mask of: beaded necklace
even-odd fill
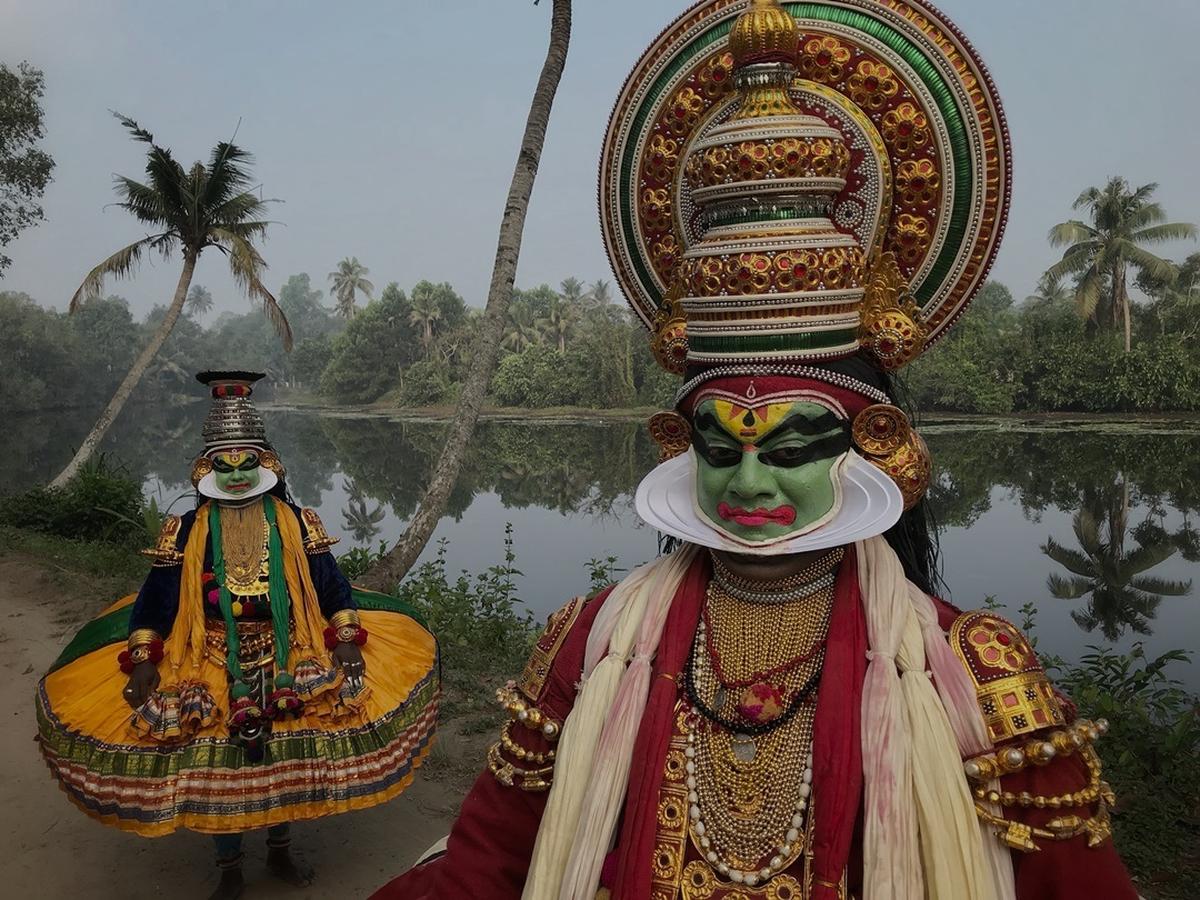
[[[692,710],[686,715],[689,819],[691,841],[716,873],[735,884],[756,885],[787,869],[804,850],[806,823],[812,792],[812,731],[816,705],[810,701],[820,678],[833,591],[832,572],[843,556],[840,550],[823,557],[802,573],[769,583],[736,578],[714,558],[714,572],[721,574],[710,582],[703,613],[684,674],[684,685]],[[789,603],[775,600],[781,593],[792,599]],[[785,657],[767,668],[762,664]],[[740,695],[729,690],[745,687]],[[755,697],[755,690],[770,696]]]

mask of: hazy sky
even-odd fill
[[[25,291],[46,305],[62,308],[91,265],[142,233],[126,213],[112,207],[111,173],[142,176],[142,152],[106,110],[117,109],[139,120],[186,165],[239,128],[237,142],[254,153],[264,194],[282,199],[265,252],[273,288],[294,272],[309,272],[319,287],[342,256],[358,255],[378,288],[395,279],[405,289],[421,278],[450,281],[471,304],[482,305],[490,276],[497,228],[531,94],[543,58],[550,16],[549,0],[402,0],[344,3],[253,0],[189,3],[154,0],[0,0],[0,59],[11,65],[25,58],[46,71],[47,147],[58,164],[44,203],[49,219],[7,248],[15,261],[0,289]],[[1023,298],[1055,255],[1044,236],[1083,188],[1120,173],[1136,183],[1157,181],[1167,213],[1176,220],[1200,221],[1200,80],[1193,62],[1200,17],[1198,0],[1005,0],[941,0],[940,5],[977,46],[1000,88],[1012,132],[1015,162],[1013,210],[994,274]],[[688,0],[576,0],[572,43],[526,228],[518,285],[611,277],[599,235],[595,195],[599,146],[615,94],[639,53]],[[113,283],[108,290],[127,296],[137,314],[171,297],[178,265],[154,261],[132,282]],[[211,288],[219,309],[243,309],[220,255],[203,256],[195,281]],[[1181,258],[1192,246],[1163,248]]]

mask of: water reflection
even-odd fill
[[[1164,596],[1179,597],[1191,592],[1191,580],[1172,580],[1146,574],[1174,555],[1178,549],[1176,539],[1153,518],[1147,518],[1131,532],[1128,526],[1130,511],[1130,488],[1125,478],[1121,477],[1116,484],[1086,490],[1083,504],[1073,517],[1073,530],[1080,549],[1068,548],[1051,537],[1041,546],[1044,553],[1069,572],[1066,576],[1053,572],[1046,581],[1050,594],[1055,598],[1073,601],[1088,597],[1086,607],[1071,612],[1072,619],[1083,629],[1094,632],[1098,627],[1109,641],[1116,641],[1129,630],[1141,634],[1151,634],[1150,620],[1154,619]],[[1133,537],[1136,547],[1128,548],[1128,537]]]
[[[923,428],[938,470],[930,496],[943,531],[947,581],[959,606],[974,607],[993,594],[1011,611],[1032,600],[1051,650],[1071,656],[1102,636],[1107,642],[1155,632],[1162,649],[1200,644],[1200,617],[1188,592],[1200,558],[1200,534],[1191,522],[1200,506],[1200,471],[1196,464],[1200,424],[1137,429],[1091,422],[1042,427],[991,426],[974,422],[941,422]],[[482,425],[437,536],[450,538],[450,565],[480,571],[502,559],[504,523],[514,522],[523,598],[541,616],[587,585],[585,562],[612,552],[627,569],[655,555],[655,536],[632,515],[631,493],[656,460],[656,450],[639,423],[486,422]],[[267,429],[289,469],[289,486],[298,502],[318,508],[329,530],[344,537],[343,547],[395,540],[414,511],[446,438],[443,423],[267,410]],[[168,501],[189,491],[186,479],[207,404],[141,409],[120,419],[105,449]],[[85,416],[9,419],[0,441],[12,444],[0,492],[43,482],[58,470],[86,429]]]

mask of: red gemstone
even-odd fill
[[[996,637],[997,642],[1006,647],[1012,643],[1011,638],[1006,632],[999,632]]]
[[[817,56],[817,61],[820,66],[828,66],[832,61],[832,54],[827,50],[821,50]]]
[[[878,78],[874,76],[868,76],[865,81],[865,85],[868,90],[873,92],[878,89],[879,83]]]
[[[906,121],[899,123],[897,129],[900,135],[905,136],[911,135],[913,128],[912,123]]]

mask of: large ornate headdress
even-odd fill
[[[196,376],[197,380],[210,388],[212,404],[202,427],[204,448],[193,464],[191,475],[192,484],[203,495],[222,500],[243,500],[269,491],[286,473],[276,452],[267,439],[262,416],[251,401],[253,385],[265,376],[261,373],[234,371],[204,371]],[[235,496],[226,496],[216,487],[212,457],[215,453],[231,450],[250,450],[256,453],[263,473],[256,491]]]
[[[914,359],[946,333],[984,282],[1003,232],[1010,190],[1010,148],[1000,103],[985,68],[959,30],[923,0],[817,0],[702,0],[672,23],[639,60],[618,98],[605,139],[599,175],[603,236],[617,279],[636,314],[651,332],[652,349],[664,369],[689,376],[683,394],[714,378],[751,375],[790,376],[845,383],[826,368],[833,361],[857,355],[881,370],[896,370]],[[855,426],[879,453],[910,459],[919,441],[904,422],[873,411]],[[656,430],[674,433],[674,447],[687,446],[678,425],[659,419]]]

